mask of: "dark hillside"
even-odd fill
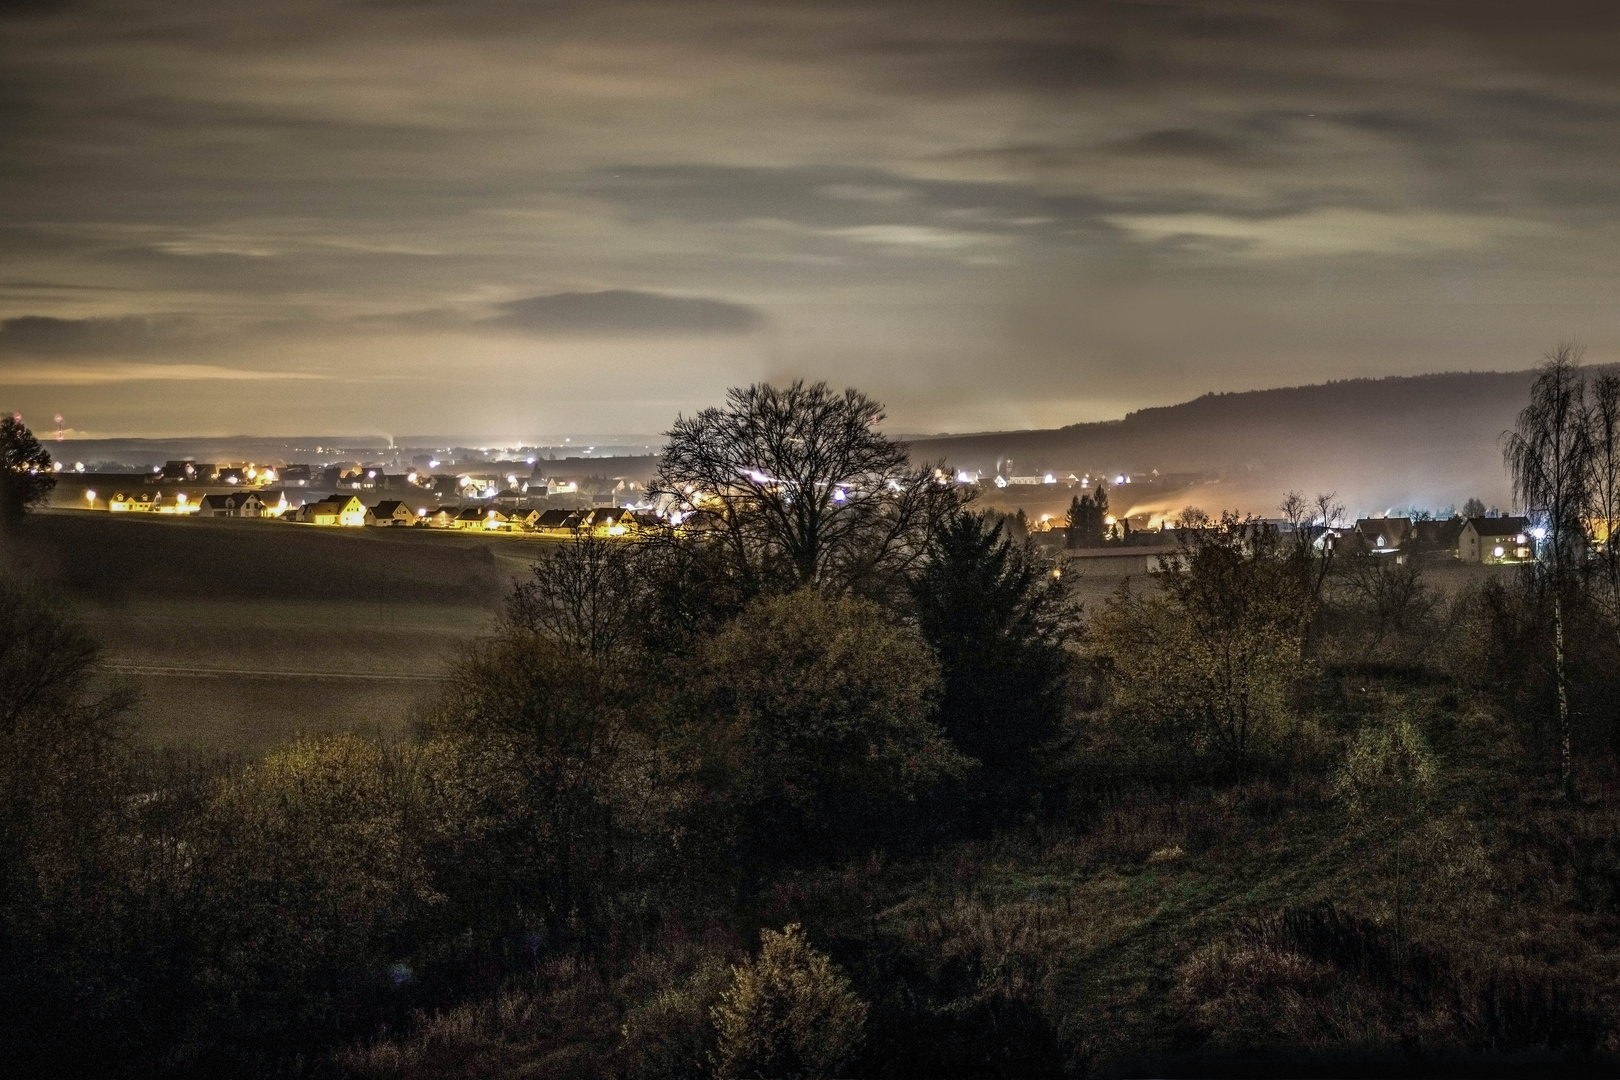
[[[999,463],[1011,458],[1013,472],[1059,471],[1197,473],[1218,477],[1224,488],[1204,499],[1213,505],[1270,513],[1278,494],[1289,489],[1336,490],[1354,513],[1414,505],[1441,508],[1474,496],[1505,507],[1509,501],[1497,441],[1522,406],[1530,373],[1469,373],[1340,381],[1320,385],[1209,395],[1178,405],[1140,410],[1117,421],[1073,425],[1055,429],[939,437],[911,442],[912,455],[919,460],[946,459],[955,467],[993,472]]]

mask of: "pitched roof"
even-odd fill
[[[542,513],[537,523],[540,528],[560,528],[566,526],[575,512],[562,509],[551,509]]]
[[[1381,547],[1399,547],[1412,532],[1413,523],[1409,518],[1371,518],[1358,520],[1355,525],[1355,531],[1368,540],[1376,542]],[[1379,537],[1383,538],[1381,542],[1377,541]]]
[[[1415,522],[1413,526],[1418,543],[1425,546],[1438,548],[1455,547],[1465,521],[1460,517],[1440,520]]]
[[[1505,516],[1493,518],[1474,518],[1469,521],[1479,536],[1500,536],[1515,535],[1528,532],[1528,518],[1516,516]]]
[[[371,510],[375,517],[393,517],[401,507],[405,507],[408,514],[410,510],[402,500],[385,500],[377,503]]]

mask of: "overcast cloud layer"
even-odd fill
[[[741,381],[802,376],[858,385],[889,402],[892,430],[929,431],[1060,425],[1216,391],[1443,369],[1522,369],[1561,336],[1585,339],[1592,361],[1620,360],[1620,5],[1536,3],[766,3],[294,2],[10,3],[0,15],[0,405],[89,434],[459,432],[540,440],[575,431],[653,432]]]

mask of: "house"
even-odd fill
[[[1447,519],[1414,522],[1411,546],[1414,551],[1436,558],[1459,558],[1458,543],[1465,521],[1460,516]]]
[[[159,493],[153,504],[153,508],[158,514],[189,515],[199,512],[200,503],[192,499],[184,492],[179,492],[171,499],[166,499]]]
[[[311,467],[306,464],[285,466],[280,472],[282,482],[289,485],[307,487],[311,479]]]
[[[238,486],[246,483],[249,479],[245,469],[236,467],[218,469],[217,478],[218,483]]]
[[[487,508],[475,506],[471,506],[463,509],[457,516],[455,520],[456,527],[465,530],[497,531],[507,528],[507,518],[505,514],[492,507]]]
[[[541,517],[540,511],[530,508],[516,508],[503,511],[507,517],[509,529],[515,530],[532,531]]]
[[[601,507],[592,510],[584,525],[594,534],[600,536],[620,536],[627,535],[637,527],[634,512],[628,509],[616,507]]]
[[[408,526],[416,524],[417,516],[405,502],[398,500],[385,500],[378,503],[367,512],[365,524],[384,526]]]
[[[1458,558],[1464,562],[1500,565],[1529,562],[1535,558],[1535,544],[1530,533],[1527,517],[1470,518],[1461,528],[1458,543]]]
[[[541,513],[534,526],[539,531],[551,533],[559,533],[571,530],[577,522],[577,512],[563,509],[551,509]]]
[[[300,509],[300,520],[319,525],[342,526],[362,526],[366,523],[367,509],[355,495],[336,494],[318,502],[307,504]]]
[[[1385,554],[1397,551],[1414,536],[1413,523],[1409,518],[1359,518],[1351,531],[1357,538],[1359,550],[1377,554]]]
[[[246,492],[204,495],[200,503],[199,516],[206,517],[259,517],[263,515],[264,504],[259,494],[251,491]]]
[[[168,460],[157,473],[162,480],[204,482],[213,479],[215,470],[212,464],[200,464],[192,459]]]
[[[456,526],[456,521],[460,508],[448,506],[439,506],[438,508],[428,513],[423,519],[428,526],[435,528],[452,528]]]
[[[268,489],[257,493],[261,504],[259,516],[266,517],[280,518],[292,509],[291,505],[287,500],[285,490],[281,489]]]
[[[494,504],[503,508],[516,508],[526,501],[528,496],[523,492],[510,487],[497,492],[493,497]]]
[[[120,492],[115,494],[108,502],[109,510],[116,512],[153,512],[156,506],[156,497],[149,493],[138,493],[130,496]]]
[[[1159,571],[1161,567],[1168,570],[1185,570],[1185,556],[1180,546],[1160,543],[1152,546],[1118,546],[1066,550],[1059,557],[1058,571],[1064,574],[1088,575],[1094,577],[1124,577],[1145,575]]]

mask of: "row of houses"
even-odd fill
[[[160,492],[115,492],[106,502],[111,512],[130,512],[212,517],[280,517],[292,508],[283,491],[250,491],[210,494],[195,498],[182,491],[167,497]],[[86,497],[91,506],[95,506],[95,491],[86,491]]]
[[[621,507],[604,507],[574,510],[497,507],[485,505],[412,508],[403,500],[384,500],[368,507],[355,495],[338,494],[319,501],[305,504],[292,513],[292,520],[318,525],[341,526],[425,527],[469,531],[529,532],[556,535],[595,535],[611,537],[624,536],[658,524],[653,514]]]
[[[1366,518],[1344,527],[1309,526],[1314,547],[1319,554],[1340,557],[1363,555],[1405,563],[1410,560],[1432,563],[1457,562],[1490,565],[1512,565],[1535,561],[1537,537],[1527,518],[1519,516],[1417,521],[1405,518]],[[1059,572],[1075,572],[1099,578],[1151,573],[1166,560],[1178,566],[1181,549],[1175,529],[1132,533],[1130,543],[1073,549],[1060,547],[1063,529],[1032,535],[1038,547],[1059,562]],[[1267,522],[1269,526],[1288,532],[1287,523]]]
[[[1461,562],[1494,565],[1525,563],[1534,560],[1536,553],[1535,535],[1527,518],[1520,516],[1499,516],[1420,521],[1407,518],[1360,518],[1350,529],[1327,530],[1317,542],[1322,546],[1332,546],[1336,554],[1393,555],[1399,562],[1414,556],[1436,559],[1454,559]]]

